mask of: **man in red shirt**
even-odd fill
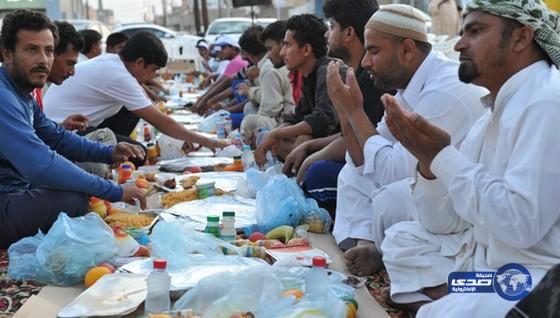
[[[84,40],[80,33],[76,31],[72,25],[66,22],[60,21],[55,22],[58,29],[59,35],[59,41],[55,48],[55,59],[47,80],[49,83],[53,83],[59,85],[69,77],[74,75],[75,69],[78,59],[78,55],[84,44]],[[87,126],[88,119],[84,116],[79,114],[75,114],[67,117],[61,125],[68,130],[84,130]],[[42,99],[43,89],[48,89],[48,86],[34,89],[31,94],[36,100],[42,111],[43,109]]]

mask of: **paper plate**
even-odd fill
[[[145,300],[147,293],[146,279],[147,275],[143,275],[123,273],[115,273],[101,277],[96,283],[81,294],[61,310],[58,314],[59,318],[98,316],[119,316],[128,314],[136,310],[139,305]]]

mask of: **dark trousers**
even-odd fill
[[[306,195],[316,200],[319,206],[327,210],[334,221],[335,218],[336,203],[337,191],[337,182],[339,174],[345,163],[341,162],[328,160],[319,160],[311,165],[305,174],[303,188]]]
[[[104,120],[101,124],[96,127],[89,127],[84,131],[79,133],[81,135],[85,135],[97,129],[104,128],[108,128],[112,130],[115,135],[118,142],[126,142],[141,146],[146,153],[147,151],[146,147],[141,143],[129,137],[132,132],[138,123],[140,118],[136,115],[125,108],[127,107],[122,107],[118,113]],[[144,161],[132,158],[129,160],[137,167],[144,165]]]
[[[4,193],[0,194],[0,248],[3,249],[7,248],[13,243],[24,237],[36,235],[39,229],[46,234],[58,216],[60,212],[65,212],[68,216],[73,217],[81,216],[87,213],[89,208],[88,197],[83,193],[68,191],[62,191],[49,189],[45,187],[41,187],[15,193]]]

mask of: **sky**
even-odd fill
[[[122,23],[138,22],[143,20],[145,12],[150,12],[154,6],[157,15],[162,13],[162,0],[103,0],[103,7],[106,9],[112,9],[114,12],[115,22]],[[180,5],[181,1],[179,0],[167,0],[169,11],[172,4],[175,5]],[[95,8],[98,8],[98,0],[89,0],[89,5]]]

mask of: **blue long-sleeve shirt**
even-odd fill
[[[29,94],[21,93],[3,67],[0,70],[0,193],[11,193],[25,190],[38,186],[46,186],[53,189],[80,192],[99,197],[114,202],[120,200],[122,196],[122,188],[109,181],[88,173],[76,166],[71,161],[80,161],[111,163],[112,159],[113,146],[107,146],[83,138],[65,130],[57,124],[47,118],[39,108],[35,100]]]

